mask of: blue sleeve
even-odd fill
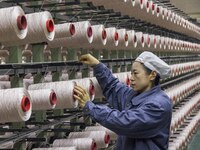
[[[129,92],[130,94],[134,90],[124,84],[120,82],[119,81],[118,79],[113,76],[109,68],[108,68],[102,63],[97,64],[99,65],[94,66],[94,75],[95,75],[100,86],[102,90],[103,94],[110,105],[112,107],[119,110],[122,110],[126,102],[126,98]]]
[[[99,123],[109,129],[113,131],[119,135],[126,136],[134,138],[136,137],[139,138],[150,138],[156,135],[159,130],[170,121],[166,118],[169,118],[169,114],[168,111],[161,107],[160,104],[154,103],[145,104],[145,105],[138,109],[133,109],[121,111],[114,109],[110,109],[109,107],[97,105],[91,102],[87,102],[84,108],[84,112],[85,114],[90,116],[93,120]]]

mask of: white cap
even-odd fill
[[[153,71],[155,71],[159,74],[162,79],[165,78],[169,77],[171,73],[171,70],[169,65],[162,60],[157,56],[151,52],[146,51],[144,52],[137,57],[135,61],[139,62],[143,64],[148,68]]]

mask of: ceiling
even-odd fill
[[[173,5],[181,10],[193,18],[198,20],[199,24],[200,22],[200,0],[170,0],[170,1]]]

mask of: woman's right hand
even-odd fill
[[[94,66],[100,63],[99,60],[98,60],[90,54],[84,54],[86,55],[82,55],[79,60],[81,62],[84,64],[91,65],[89,66]]]

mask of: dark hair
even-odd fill
[[[160,83],[160,75],[157,73],[156,77],[154,81],[155,86],[159,85]],[[143,64],[143,66],[145,70],[148,75],[152,72],[152,70],[148,68]]]

